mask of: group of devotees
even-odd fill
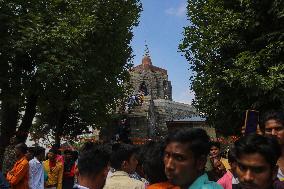
[[[35,147],[32,153],[28,153],[28,147],[23,143],[15,145],[15,156],[17,160],[11,168],[0,174],[0,189],[96,189],[223,189],[284,189],[284,113],[275,111],[266,113],[257,133],[246,135],[241,137],[231,145],[226,153],[221,153],[220,143],[211,141],[205,130],[198,128],[187,128],[174,130],[162,141],[152,141],[142,146],[122,143],[106,144],[99,144],[88,142],[81,147],[77,156],[68,151],[61,155],[58,149],[52,148],[45,155],[45,149],[41,147]]]

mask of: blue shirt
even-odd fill
[[[30,160],[29,163],[29,188],[32,189],[44,189],[44,172],[43,165],[38,161],[36,157],[33,158],[35,159]]]
[[[195,180],[188,189],[223,189],[222,186],[221,186],[215,182],[211,181],[210,182],[206,173],[202,175]]]

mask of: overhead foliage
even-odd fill
[[[185,55],[190,64],[195,75],[192,79],[192,88],[196,94],[194,104],[198,109],[208,117],[209,124],[215,127],[220,132],[224,134],[235,134],[239,132],[242,122],[242,113],[248,109],[255,109],[261,112],[272,109],[283,109],[284,99],[284,66],[283,62],[284,58],[284,1],[280,0],[258,0],[254,1],[244,0],[235,0],[231,1],[221,0],[188,0],[188,16],[191,23],[184,29],[184,39],[179,48]]]
[[[132,50],[130,46],[130,42],[133,36],[132,30],[138,23],[138,18],[142,8],[139,0],[56,0],[46,1],[38,0],[22,1],[0,0],[0,61],[1,117],[1,136],[2,144],[7,144],[9,139],[17,131],[28,132],[36,113],[37,121],[33,130],[34,132],[42,130],[47,131],[52,130],[56,137],[57,143],[62,135],[75,136],[79,134],[89,126],[98,127],[103,126],[107,119],[115,108],[118,101],[123,97],[125,89],[124,83],[128,80],[128,70],[131,66]],[[28,120],[23,124],[17,125],[19,120]],[[28,103],[30,98],[34,104]],[[24,111],[23,117],[19,112]]]

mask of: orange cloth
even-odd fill
[[[14,164],[13,169],[7,173],[7,177],[6,178],[7,180],[10,184],[12,189],[29,189],[28,183],[29,175],[28,176],[29,170],[29,163],[25,156],[24,156]]]
[[[147,189],[181,189],[177,186],[175,186],[168,182],[164,182],[160,183],[156,183],[148,186]]]

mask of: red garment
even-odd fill
[[[74,177],[75,175],[76,164],[74,163],[72,166],[72,167],[70,171],[71,172],[64,172],[64,177]]]
[[[63,166],[64,164],[64,156],[60,155],[57,155],[56,157],[56,161],[58,161],[62,163]]]
[[[52,168],[56,166],[56,161],[52,162],[54,161],[49,161],[49,167]]]

